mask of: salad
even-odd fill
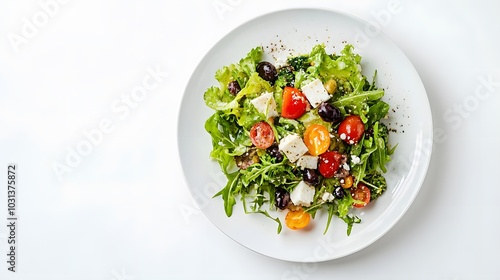
[[[225,66],[215,72],[215,77],[219,85],[208,88],[204,94],[204,102],[215,112],[206,120],[205,129],[211,136],[213,148],[209,157],[217,161],[228,182],[214,197],[222,197],[225,213],[230,218],[237,200],[241,200],[245,213],[260,213],[276,221],[278,225],[277,232],[282,230],[281,220],[273,215],[273,211],[287,211],[285,222],[287,227],[294,230],[306,228],[318,211],[327,211],[328,217],[324,233],[328,231],[333,215],[347,223],[347,236],[351,233],[353,224],[362,222],[351,210],[369,205],[386,191],[387,184],[383,174],[387,171],[386,166],[395,148],[388,145],[389,130],[382,120],[387,116],[390,106],[382,100],[385,91],[376,86],[376,70],[370,82],[361,72],[361,56],[355,53],[353,45],[347,44],[339,54],[327,54],[324,44],[317,44],[309,53],[289,57],[283,65],[275,65],[262,59],[264,51],[261,45],[252,49],[237,63]]]

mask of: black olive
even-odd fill
[[[333,193],[336,198],[341,199],[344,197],[345,193],[342,187],[339,186],[334,189],[334,193]]]
[[[305,168],[303,172],[303,181],[307,183],[308,185],[315,186],[319,185],[320,181],[320,179],[316,171],[317,170]]]
[[[235,79],[234,81],[233,81],[228,84],[228,88],[229,92],[233,95],[236,95],[240,90],[241,92],[241,88],[239,84]]]
[[[365,129],[365,139],[368,138],[372,137],[374,133],[373,127],[369,127],[366,131]]]
[[[279,162],[283,161],[284,157],[279,148],[278,144],[275,143],[268,148],[267,147],[267,151],[271,157],[275,158],[276,163],[277,162]]]
[[[280,209],[285,209],[289,203],[290,199],[290,195],[289,192],[282,188],[278,187],[275,191],[275,206]]]
[[[325,121],[328,122],[337,123],[341,121],[342,120],[342,116],[340,111],[338,108],[331,104],[326,102],[322,102],[318,108],[318,113],[321,118]]]
[[[265,80],[270,82],[272,84],[275,82],[278,77],[277,71],[274,65],[266,61],[262,61],[257,64],[256,70],[261,78]]]

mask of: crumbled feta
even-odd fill
[[[312,107],[316,108],[318,106],[323,102],[329,100],[331,96],[328,93],[325,88],[323,84],[320,79],[316,79],[311,82],[304,85],[302,85],[301,89],[304,94],[308,100]]]
[[[289,160],[291,163],[295,162],[303,155],[308,151],[307,147],[300,136],[296,134],[290,134],[281,139],[281,140],[279,144],[279,150],[283,152]]]
[[[315,188],[312,186],[310,186],[303,181],[300,181],[298,185],[294,188],[290,194],[290,198],[294,205],[301,206],[310,206],[313,201],[315,193]]]
[[[350,170],[350,166],[346,163],[345,163],[342,165],[343,169],[344,169],[348,171]]]
[[[316,156],[308,155],[304,155],[300,157],[297,162],[297,166],[304,168],[313,169],[317,169],[318,163],[318,157]]]
[[[258,112],[263,114],[268,118],[278,116],[278,113],[276,107],[276,103],[272,93],[268,92],[265,92],[258,97],[254,98],[251,102]]]
[[[287,57],[286,53],[281,53],[274,55],[274,62],[275,60],[274,66],[277,68],[279,68],[287,65]]]
[[[328,202],[332,202],[334,199],[334,197],[332,193],[326,192],[322,195],[322,200]]]
[[[359,157],[355,155],[351,155],[351,163],[354,164],[359,164],[361,161]]]

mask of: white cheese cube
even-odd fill
[[[303,156],[299,158],[297,162],[297,166],[302,167],[300,168],[317,169],[318,163],[318,158],[317,156],[307,155],[303,155]]]
[[[310,206],[313,201],[313,200],[315,193],[315,188],[311,186],[310,186],[303,181],[300,181],[298,185],[294,188],[290,194],[290,198],[294,205],[301,206]]]
[[[278,113],[276,109],[276,103],[272,93],[268,92],[264,93],[258,97],[254,98],[251,102],[258,112],[265,115],[267,119],[268,118],[278,116]]]
[[[320,79],[316,79],[311,82],[304,85],[302,85],[301,89],[304,94],[308,100],[312,107],[316,108],[318,106],[323,102],[329,100],[331,96],[328,93],[325,88],[323,84]]]
[[[334,197],[332,193],[326,192],[322,195],[322,200],[326,202],[332,202],[334,199]]]
[[[281,140],[279,144],[279,150],[283,152],[289,160],[291,163],[295,162],[303,155],[308,151],[308,149],[299,135],[295,134],[290,134],[281,139]]]

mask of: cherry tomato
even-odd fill
[[[281,116],[286,118],[295,119],[299,118],[306,112],[309,105],[307,99],[303,93],[298,89],[291,87],[285,87],[283,91],[283,100]]]
[[[354,203],[352,207],[361,208],[365,206],[369,203],[371,198],[371,194],[370,190],[366,185],[362,183],[358,183],[357,187],[351,189],[351,194],[353,199],[358,200],[363,202],[361,203]]]
[[[273,143],[275,139],[274,134],[274,133],[271,126],[266,122],[262,121],[255,123],[252,127],[250,131],[250,137],[253,144],[258,148],[262,149],[266,149],[270,147]]]
[[[285,218],[285,222],[288,228],[292,229],[293,230],[302,229],[306,227],[310,222],[311,217],[309,213],[305,212],[301,207],[300,209],[293,211],[289,211],[286,216]]]
[[[351,187],[353,185],[354,179],[353,181],[353,177],[354,176],[350,175],[341,180],[341,184],[342,188],[346,188],[346,189]]]
[[[326,152],[330,145],[330,137],[328,129],[324,126],[320,124],[313,124],[308,126],[304,134],[304,142],[308,149],[311,155],[316,156]]]
[[[318,168],[321,175],[326,178],[330,178],[333,177],[340,167],[341,162],[342,158],[342,154],[341,154],[336,151],[328,151],[318,156],[318,162],[319,160]]]
[[[340,137],[344,141],[349,144],[355,144],[361,139],[365,129],[364,125],[360,117],[356,115],[350,115],[345,118],[340,124],[338,128],[338,133]]]

